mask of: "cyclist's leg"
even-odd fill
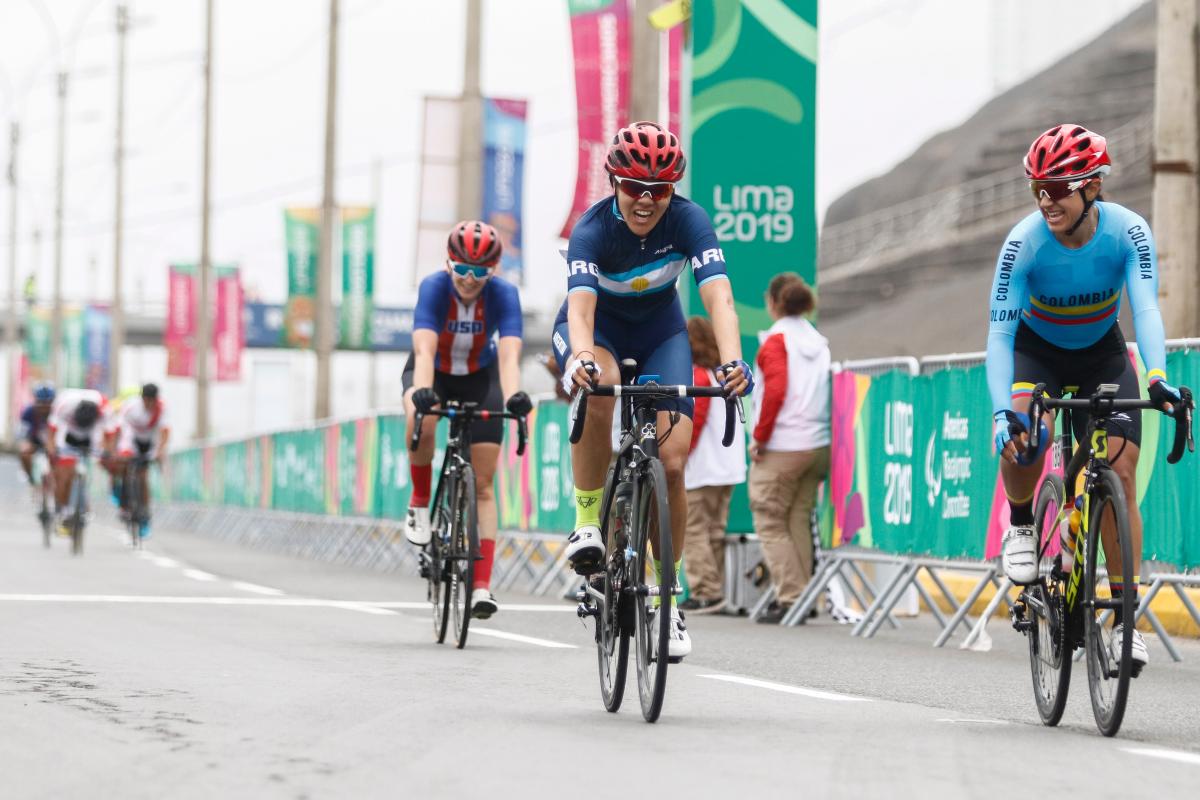
[[[410,542],[422,545],[428,543],[430,535],[429,504],[431,496],[432,464],[435,447],[435,435],[438,417],[426,417],[423,421],[418,448],[414,451],[407,451],[412,437],[416,411],[412,398],[415,388],[412,383],[414,359],[411,354],[402,373],[403,400],[405,409],[405,436],[402,445],[409,461],[411,489],[408,511],[406,515],[406,535]],[[434,387],[437,392],[438,377],[435,371]]]
[[[32,471],[33,454],[36,450],[36,443],[27,438],[20,439],[18,447],[18,453],[21,466],[31,485],[34,481]]]
[[[478,528],[480,561],[476,561],[472,589],[490,590],[490,583],[498,525],[494,486],[494,475],[500,455],[503,436],[503,420],[496,418],[487,420],[473,420],[471,430],[472,446],[470,455],[476,482],[476,509]],[[504,406],[500,384],[498,364],[494,363],[488,369],[455,379],[457,399],[477,403],[484,409],[498,410]]]

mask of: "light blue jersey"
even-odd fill
[[[1057,240],[1037,210],[1014,226],[1000,252],[991,294],[987,362],[988,383],[994,412],[1011,408],[1014,341],[1018,326],[1022,322],[1045,341],[1067,350],[1083,350],[1097,343],[1117,322],[1123,288],[1127,292],[1139,349],[1151,378],[1165,376],[1165,334],[1157,302],[1158,270],[1153,236],[1147,223],[1137,214],[1115,203],[1095,202],[1099,222],[1094,236],[1080,249],[1068,249]]]

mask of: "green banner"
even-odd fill
[[[340,347],[344,349],[371,349],[371,322],[373,313],[375,217],[374,209],[367,207],[351,207],[342,210],[342,297],[340,321]]]
[[[63,339],[63,369],[60,382],[61,387],[86,388],[86,369],[87,365],[85,343],[86,329],[83,309],[70,308],[63,311],[62,335]]]
[[[325,435],[323,430],[304,430],[272,434],[273,444],[272,508],[279,510],[319,514],[326,513],[325,479],[326,475],[325,452]]]
[[[294,347],[310,347],[313,341],[315,326],[315,317],[320,210],[311,208],[285,208],[285,232],[288,266],[288,295],[284,315],[284,344]]]
[[[743,336],[743,350],[749,362],[757,349],[757,332],[771,326],[762,297],[772,276],[782,271],[796,271],[815,288],[817,244],[815,201],[815,171],[817,43],[817,0],[695,0],[692,6],[693,55],[690,112],[690,197],[709,211],[729,269]],[[755,141],[779,155],[771,158],[730,158],[729,143],[743,140],[752,129]],[[690,309],[702,309],[694,284],[690,285]]]
[[[50,311],[42,308],[31,308],[26,316],[25,337],[25,351],[29,364],[31,378],[35,380],[47,378],[51,372],[51,331],[52,323]]]

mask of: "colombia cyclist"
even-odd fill
[[[1053,127],[1034,141],[1023,161],[1038,208],[1012,229],[1000,253],[991,293],[987,364],[988,383],[995,417],[995,444],[1001,458],[1001,475],[1010,506],[1011,527],[1004,534],[1002,556],[1003,571],[1016,585],[1034,582],[1038,576],[1038,544],[1033,529],[1032,505],[1044,451],[1027,467],[1016,462],[1027,440],[1028,410],[1034,385],[1045,382],[1048,392],[1060,397],[1066,386],[1078,387],[1078,396],[1089,397],[1101,383],[1119,383],[1119,398],[1138,399],[1138,379],[1116,320],[1123,291],[1128,296],[1139,349],[1148,371],[1150,399],[1169,413],[1170,406],[1180,400],[1180,392],[1167,382],[1163,323],[1157,303],[1158,271],[1153,237],[1146,221],[1132,211],[1101,199],[1102,181],[1111,165],[1104,138],[1078,125],[1066,124]],[[1142,547],[1142,522],[1137,503],[1135,476],[1141,437],[1141,413],[1137,410],[1113,415],[1117,425],[1109,431],[1110,451],[1119,454],[1112,463],[1128,499],[1134,564],[1123,565],[1113,530],[1101,530],[1113,594],[1119,593],[1123,570],[1132,570],[1136,587]],[[1144,666],[1149,659],[1142,635],[1133,631],[1133,659]],[[1081,413],[1071,419],[1076,440],[1084,441],[1088,419]],[[1123,622],[1118,608],[1111,643],[1119,650]],[[1053,414],[1043,417],[1049,434],[1043,442],[1053,437]]]
[[[30,484],[34,484],[32,466],[34,454],[40,450],[44,450],[50,415],[56,394],[54,387],[46,383],[36,386],[33,393],[34,401],[22,410],[20,416],[20,430],[18,436],[18,451],[20,462]]]
[[[504,407],[511,413],[525,416],[532,408],[531,399],[519,387],[519,365],[523,328],[522,312],[517,288],[495,274],[503,246],[494,227],[480,221],[463,221],[449,233],[446,268],[421,280],[414,318],[413,349],[402,374],[406,412],[406,441],[411,441],[414,412],[426,412],[446,399],[478,403],[482,409],[499,410],[502,397],[508,397]],[[484,620],[498,611],[498,604],[489,589],[498,523],[493,483],[503,432],[501,419],[473,420],[471,462],[476,474],[476,497],[481,559],[475,565],[471,615]],[[437,417],[426,417],[423,422],[418,449],[410,454],[411,496],[405,524],[406,538],[415,545],[426,546],[432,538],[429,507]]]
[[[568,295],[557,316],[552,341],[566,388],[619,383],[619,359],[635,358],[641,375],[657,375],[661,384],[690,384],[692,359],[686,324],[676,288],[677,278],[690,267],[713,327],[722,366],[716,372],[729,394],[746,395],[752,388],[751,368],[742,360],[738,322],[722,250],[706,211],[674,191],[674,184],[683,177],[686,161],[677,137],[656,122],[637,122],[619,130],[608,150],[605,165],[614,193],[591,206],[573,227],[568,247]],[[610,459],[613,398],[592,397],[580,442],[572,447],[577,522],[566,552],[576,571],[585,574],[600,570],[603,551],[599,527],[600,500]],[[680,412],[675,432],[660,443],[660,457],[667,475],[673,549],[678,560],[682,556],[687,517],[687,501],[683,475],[691,436],[693,401],[688,397],[657,401],[659,439],[670,429],[669,412]],[[672,597],[670,615],[669,657],[680,658],[691,652],[691,642]]]

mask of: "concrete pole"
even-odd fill
[[[53,312],[50,354],[50,376],[55,385],[59,384],[63,328],[62,267],[62,253],[63,239],[62,234],[64,184],[65,138],[66,131],[65,112],[68,82],[68,74],[64,71],[59,71],[57,78],[58,120],[56,171],[55,238],[54,272],[53,277]]]
[[[480,85],[481,55],[481,0],[467,0],[465,40],[464,72],[460,114],[461,125],[459,147],[458,216],[460,220],[478,219],[482,212],[482,190],[483,106]]]
[[[665,124],[667,120],[660,120],[660,45],[661,33],[650,25],[648,16],[660,3],[655,0],[634,0],[634,8],[631,23],[631,54],[630,121],[659,121]],[[610,136],[616,131],[604,132]]]
[[[202,160],[202,191],[201,236],[196,318],[197,322],[195,350],[196,366],[196,405],[195,438],[202,441],[209,436],[209,377],[210,313],[209,292],[211,267],[210,258],[211,162],[212,74],[213,40],[213,12],[214,0],[206,0],[206,31],[205,35],[203,141]]]
[[[117,6],[118,61],[115,148],[114,156],[115,168],[114,256],[113,265],[113,290],[111,310],[110,373],[110,393],[115,396],[121,389],[120,361],[125,338],[125,323],[122,294],[123,268],[123,200],[124,178],[124,127],[126,60],[126,35],[128,28],[128,8],[123,4]]]
[[[15,406],[18,357],[17,328],[17,238],[18,222],[17,207],[18,203],[17,172],[19,137],[19,124],[13,121],[10,128],[10,159],[7,173],[9,188],[9,264],[8,285],[9,297],[8,318],[5,326],[6,360],[8,371],[8,398],[12,405],[6,404],[7,410],[5,421],[5,440],[10,442],[14,441],[14,426],[17,414]]]
[[[331,396],[331,361],[334,341],[332,291],[334,222],[337,212],[334,191],[336,165],[337,40],[338,34],[339,0],[330,0],[325,133],[324,172],[321,224],[316,294],[315,331],[315,348],[317,361],[315,415],[317,419],[326,419],[332,415]]]
[[[1158,7],[1154,150],[1153,220],[1160,269],[1159,300],[1167,337],[1196,337],[1200,332],[1200,281],[1198,277],[1197,252],[1200,247],[1200,187],[1197,170],[1200,163],[1197,79],[1200,74],[1200,60],[1197,52],[1198,0],[1159,0]]]

